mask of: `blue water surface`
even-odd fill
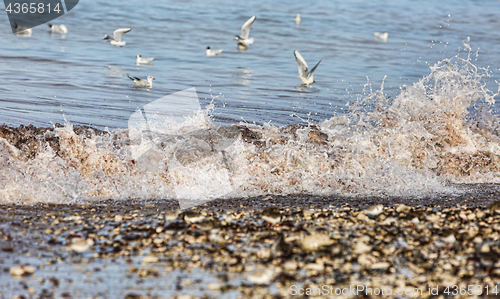
[[[493,76],[486,81],[488,88],[498,90],[500,59],[500,1],[457,1],[411,1],[407,0],[375,1],[258,1],[200,0],[176,1],[82,0],[72,11],[51,23],[67,25],[69,33],[64,36],[50,33],[46,24],[34,28],[31,37],[13,35],[6,13],[0,12],[0,112],[0,122],[10,125],[31,124],[46,126],[66,119],[72,123],[114,128],[126,128],[128,119],[136,109],[168,94],[192,87],[197,88],[203,108],[213,100],[216,107],[214,114],[217,123],[227,124],[243,121],[279,125],[298,124],[308,120],[318,122],[347,110],[346,104],[369,92],[368,81],[374,90],[379,88],[385,75],[385,94],[395,97],[404,85],[410,85],[429,74],[429,67],[438,61],[458,54],[465,59],[470,54],[477,67],[489,67]],[[293,51],[298,49],[311,67],[323,59],[315,74],[316,83],[310,88],[296,87],[300,84]],[[233,39],[245,21],[253,15],[258,16],[249,33],[256,41],[245,51],[238,50]],[[115,47],[102,40],[102,36],[124,26],[133,30],[122,37],[127,43],[124,48]],[[135,88],[126,75],[139,77],[154,76],[156,80],[151,90]],[[137,66],[134,59],[137,54],[155,58],[152,65]],[[219,57],[205,57],[206,46],[225,50]],[[374,31],[390,33],[387,42],[374,38]],[[467,52],[463,43],[469,36],[472,53]],[[297,26],[292,19],[298,12],[303,21]]]

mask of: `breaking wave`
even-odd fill
[[[210,118],[210,107],[186,118],[182,123],[168,120],[157,125],[156,130],[144,132],[129,128],[106,132],[88,127],[75,126],[69,123],[48,128],[22,127],[16,128],[0,126],[0,202],[30,204],[41,202],[70,203],[80,201],[110,199],[176,199],[182,201],[210,200],[216,198],[247,197],[268,194],[284,195],[302,193],[322,195],[374,196],[425,196],[458,192],[451,183],[500,183],[500,131],[498,117],[490,110],[497,94],[487,89],[486,84],[490,74],[489,70],[476,67],[470,60],[455,57],[438,62],[430,68],[430,74],[412,85],[402,87],[399,95],[392,99],[384,96],[383,87],[350,105],[347,113],[331,117],[316,125],[278,127],[268,124],[260,125],[241,123],[229,126],[216,126]]]

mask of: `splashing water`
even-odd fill
[[[430,68],[431,73],[411,86],[403,87],[397,98],[391,99],[384,97],[383,87],[351,105],[348,113],[332,117],[318,125],[278,127],[267,124],[261,126],[242,123],[231,126],[217,126],[212,123],[207,111],[195,115],[165,132],[156,133],[153,145],[139,156],[133,154],[141,144],[132,138],[128,129],[119,129],[107,133],[89,129],[77,129],[69,123],[50,129],[3,128],[0,132],[0,201],[28,204],[40,202],[54,202],[63,203],[101,199],[176,199],[188,202],[196,202],[222,197],[246,197],[267,194],[307,194],[365,196],[369,195],[418,196],[458,192],[450,183],[487,183],[500,182],[500,146],[498,117],[489,110],[496,94],[484,87],[490,75],[488,69],[479,69],[468,60],[456,57],[438,62]]]

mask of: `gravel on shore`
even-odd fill
[[[176,201],[104,201],[75,205],[38,204],[33,206],[0,205],[0,265],[1,269],[0,298],[244,298],[327,297],[332,292],[346,290],[339,298],[497,298],[500,291],[500,204],[493,204],[493,198],[481,201],[470,199],[466,204],[463,198],[420,201],[387,199],[363,199],[261,196],[256,198],[235,200],[218,200],[180,212]],[[366,293],[369,288],[374,292],[383,288],[386,293],[377,295]],[[396,290],[409,290],[403,296],[395,295]],[[363,286],[364,291],[352,293],[352,289]],[[469,294],[459,292],[469,288]],[[458,293],[453,295],[455,285]]]

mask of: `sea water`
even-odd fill
[[[1,122],[11,126],[32,124],[38,127],[64,123],[49,134],[58,139],[59,149],[43,143],[32,157],[5,139],[0,142],[0,191],[2,202],[32,203],[39,202],[70,202],[95,199],[172,198],[187,201],[272,194],[307,194],[365,196],[422,196],[459,192],[451,183],[498,183],[500,158],[497,104],[499,65],[498,1],[413,2],[409,1],[322,1],[306,5],[256,1],[249,3],[187,1],[179,2],[147,1],[82,1],[76,8],[53,23],[64,23],[70,31],[65,35],[51,34],[45,25],[34,28],[31,37],[12,35],[6,15],[0,22],[0,68],[3,82],[0,86]],[[201,110],[188,116],[183,123],[159,122],[156,130],[139,130],[136,135],[130,125],[131,116],[164,96],[195,87]],[[315,73],[316,83],[311,87],[301,87],[292,51],[298,49],[311,67],[323,59]],[[246,51],[237,50],[233,36],[240,33],[241,25],[252,15],[258,16],[249,34],[256,40]],[[124,26],[133,30],[122,37],[128,44],[122,48],[114,47],[102,40],[102,36]],[[224,132],[235,125],[245,127],[258,137],[258,142],[249,142]],[[134,88],[127,75],[144,78],[150,74],[156,78],[152,90]],[[105,130],[106,134],[82,136],[75,133],[74,126],[82,124]],[[151,65],[135,65],[136,54],[156,58]],[[205,57],[205,46],[225,49],[219,57]],[[374,31],[390,33],[387,41],[375,39]],[[295,24],[292,17],[301,13],[302,23]]]

